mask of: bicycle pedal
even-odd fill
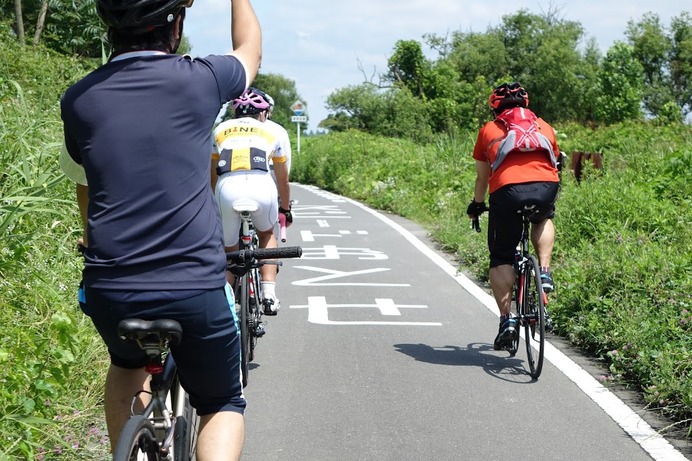
[[[259,338],[264,336],[266,332],[264,325],[258,325],[255,329],[255,336]]]

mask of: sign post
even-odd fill
[[[303,114],[305,114],[305,105],[299,100],[289,107],[295,115],[291,117],[291,122],[297,123],[297,153],[300,153],[300,130],[301,123],[307,123],[307,116]]]

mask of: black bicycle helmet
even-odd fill
[[[249,87],[242,95],[233,101],[232,106],[237,116],[255,115],[267,110],[270,108],[270,104],[265,93],[253,87]]]
[[[529,103],[529,98],[525,89],[517,81],[512,83],[504,83],[493,90],[489,98],[489,105],[496,113],[510,107],[528,107]]]
[[[149,31],[157,27],[172,23],[182,8],[188,8],[192,6],[194,0],[97,0],[97,13],[106,26],[118,30],[128,31],[135,34]]]

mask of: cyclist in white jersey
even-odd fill
[[[238,249],[239,234],[242,222],[240,216],[233,208],[236,201],[251,199],[258,203],[258,209],[251,216],[258,235],[260,248],[274,248],[278,245],[273,230],[280,212],[286,216],[288,225],[292,222],[290,207],[290,189],[285,155],[277,138],[265,123],[269,104],[264,93],[254,88],[250,88],[232,103],[236,118],[224,121],[213,130],[214,148],[212,155],[212,183],[221,215],[226,252]],[[280,306],[275,289],[277,270],[275,265],[264,265],[261,269],[264,313],[268,315],[277,315]],[[273,159],[276,184],[269,171],[269,163]]]

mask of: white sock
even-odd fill
[[[268,298],[277,299],[275,291],[276,282],[271,282],[263,281],[261,282],[262,286],[262,289],[264,298]]]

